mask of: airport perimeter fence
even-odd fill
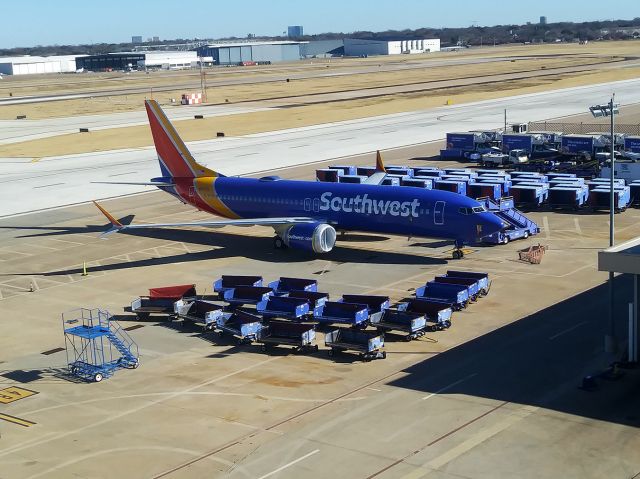
[[[562,132],[566,134],[584,134],[595,133],[610,134],[610,127],[609,123],[602,123],[598,124],[590,123],[576,123],[554,122],[528,122],[528,131]],[[615,124],[615,132],[635,136],[640,136],[640,124]]]

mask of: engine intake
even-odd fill
[[[332,226],[322,223],[305,224],[293,225],[284,230],[281,236],[284,243],[291,248],[301,249],[318,253],[326,253],[332,250],[336,241],[336,231]]]

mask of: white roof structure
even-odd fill
[[[24,55],[26,56],[6,57],[0,57],[0,73],[8,75],[30,74],[49,73],[74,72],[76,69],[75,58],[87,55],[65,55],[51,56],[45,57]]]

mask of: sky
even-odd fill
[[[178,1],[162,0],[30,0],[14,1],[10,0],[2,4],[3,21],[0,30],[0,48],[41,45],[130,42],[132,35],[142,35],[144,39],[155,36],[161,39],[243,37],[250,33],[269,36],[281,35],[288,25],[302,25],[306,34],[368,30],[374,31],[412,29],[423,27],[463,27],[472,25],[521,24],[528,22],[536,23],[541,15],[547,16],[548,22],[605,20],[614,18],[629,19],[640,16],[640,0],[537,0],[533,1],[457,0],[444,3],[440,0],[403,0],[399,1],[361,0],[182,0]]]

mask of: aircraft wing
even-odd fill
[[[102,233],[101,237],[117,232],[134,229],[184,227],[202,227],[219,228],[227,226],[234,226],[249,227],[257,225],[266,226],[288,225],[314,223],[318,221],[312,218],[298,217],[260,218],[221,220],[209,220],[193,222],[165,223],[149,224],[139,224],[125,225],[121,223],[104,208],[94,201],[96,206],[110,222],[112,226],[110,229]]]

